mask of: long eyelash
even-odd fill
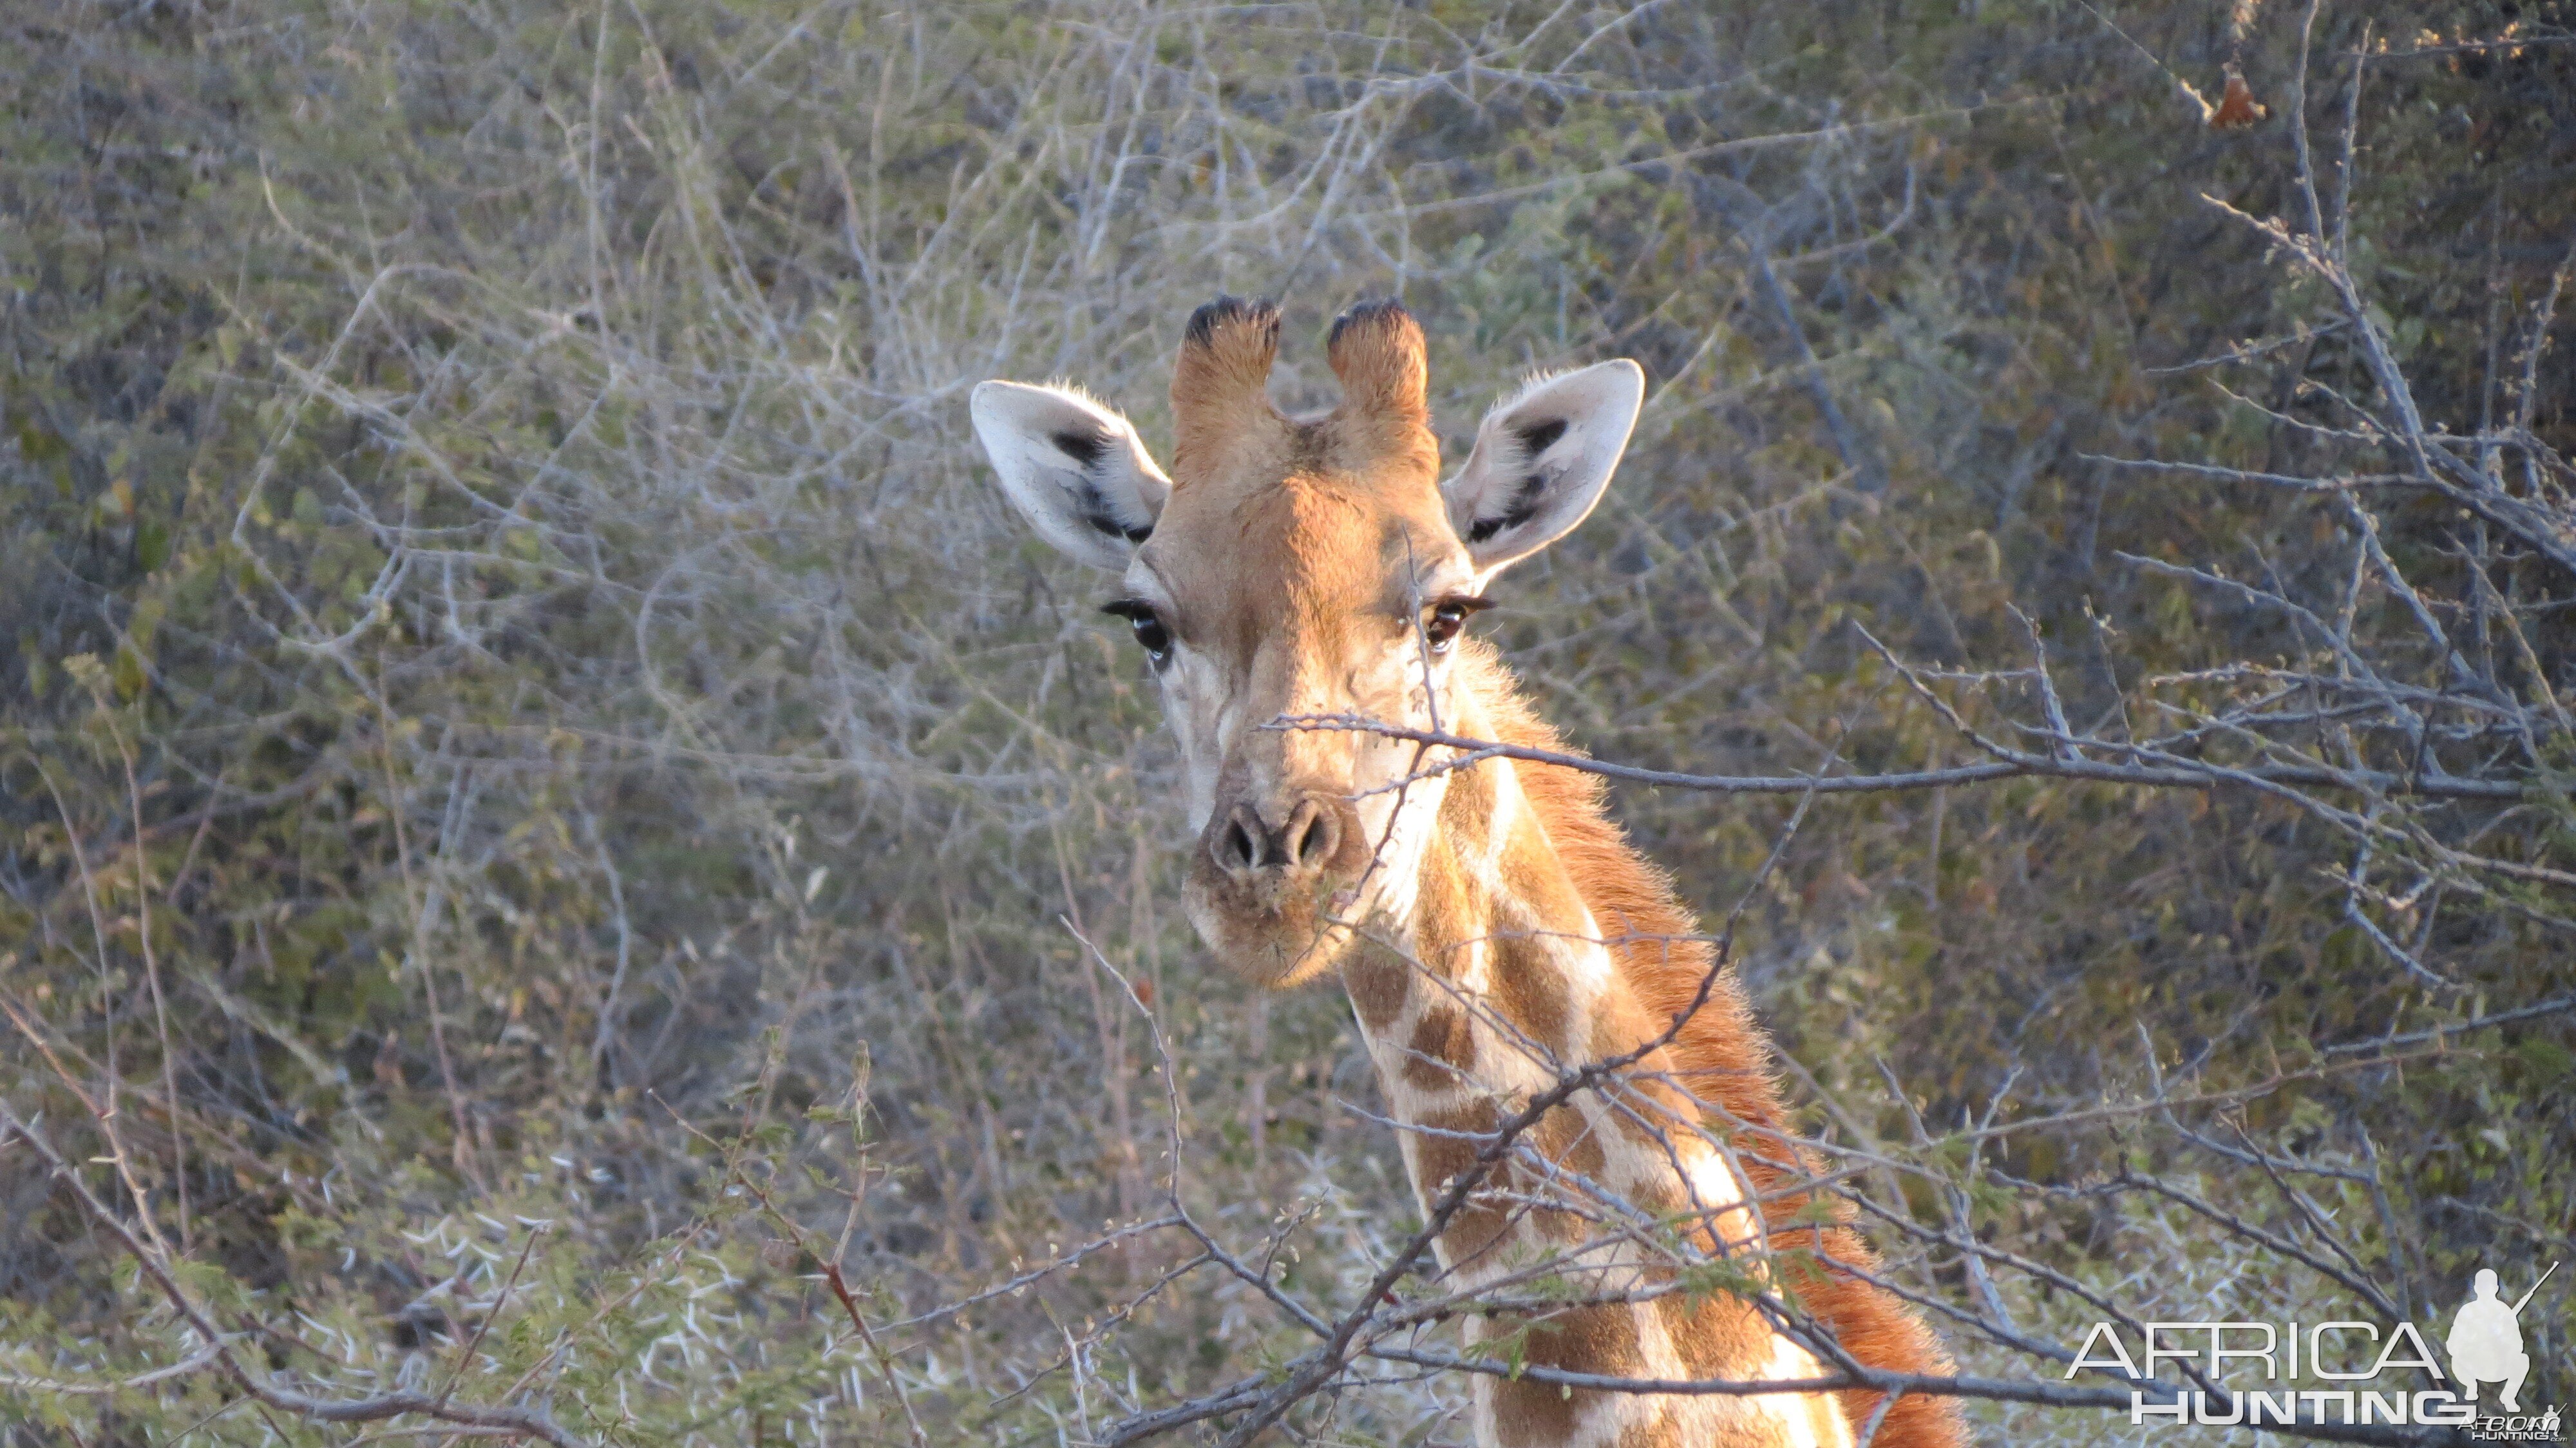
[[[1498,601],[1481,595],[1457,594],[1445,596],[1432,600],[1430,607],[1455,607],[1470,615],[1498,606]]]
[[[1156,617],[1156,611],[1152,605],[1141,599],[1129,597],[1117,599],[1101,605],[1100,611],[1105,614],[1130,619]]]

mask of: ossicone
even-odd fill
[[[1275,303],[1223,295],[1197,309],[1187,322],[1172,382],[1176,467],[1222,452],[1249,434],[1266,432],[1283,422],[1267,395],[1268,379],[1278,351],[1279,313]]]
[[[1423,331],[1399,301],[1390,299],[1357,302],[1333,322],[1327,341],[1328,361],[1345,394],[1337,414],[1347,422],[1385,422],[1411,426],[1427,420],[1427,366]]]

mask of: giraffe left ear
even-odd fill
[[[1113,572],[1126,568],[1136,549],[1150,536],[1170,491],[1170,483],[1123,416],[1069,387],[1042,387],[997,380],[980,383],[971,394],[970,418],[1009,498],[1045,541],[1082,562]]]
[[[1478,572],[1490,572],[1539,551],[1576,527],[1598,502],[1623,452],[1642,403],[1645,376],[1639,364],[1623,358],[1537,381],[1486,415],[1466,464],[1441,489],[1450,519]]]

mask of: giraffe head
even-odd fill
[[[1226,965],[1258,984],[1286,988],[1330,968],[1368,915],[1403,914],[1446,776],[1404,783],[1420,765],[1415,745],[1366,732],[1279,727],[1285,717],[1349,714],[1420,729],[1455,720],[1449,704],[1465,626],[1497,573],[1571,531],[1596,505],[1623,451],[1643,395],[1642,369],[1618,360],[1536,381],[1486,415],[1465,464],[1444,483],[1429,414],[1423,333],[1394,302],[1357,305],[1334,323],[1326,347],[1343,394],[1339,406],[1315,416],[1283,416],[1266,393],[1279,330],[1276,307],[1221,297],[1189,318],[1171,386],[1174,444],[1167,474],[1123,416],[1073,388],[986,381],[973,393],[972,420],[1009,497],[1048,543],[1121,579],[1108,611],[1126,617],[1146,655],[1183,756],[1190,818],[1199,832],[1184,891],[1192,923]]]

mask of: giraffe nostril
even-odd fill
[[[1337,833],[1331,811],[1310,799],[1301,804],[1287,831],[1286,863],[1293,867],[1319,867],[1332,855]]]
[[[1262,832],[1256,820],[1248,820],[1246,810],[1238,807],[1229,814],[1226,828],[1220,832],[1215,851],[1218,864],[1230,872],[1242,873],[1258,869],[1262,862]]]

